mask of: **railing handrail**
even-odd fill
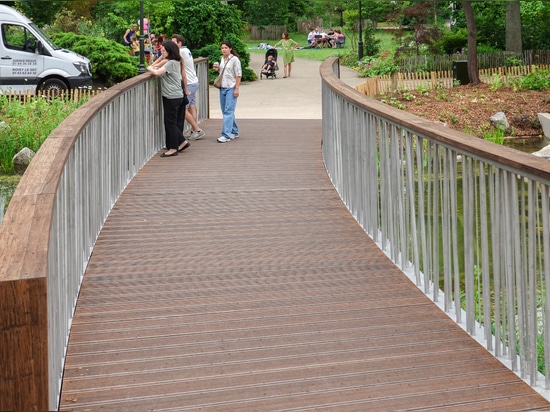
[[[83,105],[69,116],[53,131],[37,153],[18,185],[0,227],[0,366],[0,410],[53,410],[58,408],[64,360],[71,322],[84,272],[99,232],[118,197],[136,173],[163,145],[162,109],[158,79],[147,73],[130,79],[103,92]],[[200,83],[197,106],[199,122],[208,117],[208,59],[202,58],[195,60]]]
[[[320,69],[321,76],[325,85],[351,103],[374,114],[384,117],[410,130],[424,134],[446,146],[452,147],[461,152],[467,153],[478,158],[482,158],[491,163],[501,163],[511,169],[537,177],[550,183],[550,164],[547,160],[475,137],[456,130],[447,128],[438,123],[417,116],[396,108],[364,95],[342,81],[338,77],[334,72],[333,65],[338,63],[338,57],[326,59]]]
[[[539,359],[543,356],[545,372],[550,370],[550,251],[550,161],[470,136],[408,113],[365,96],[338,79],[338,58],[329,58],[321,66],[322,89],[323,155],[327,171],[340,196],[357,221],[388,255],[422,289],[473,336],[481,329],[486,348],[546,397],[550,388],[549,373],[544,379],[544,389],[540,388]],[[480,324],[492,326],[480,328]]]

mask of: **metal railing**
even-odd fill
[[[106,219],[119,196],[138,171],[164,144],[164,131],[158,78],[144,74],[113,87],[89,101],[63,121],[46,140],[34,158],[14,193],[0,229],[0,410],[54,410],[58,407],[64,363],[71,323],[84,273],[95,242]],[[197,106],[199,121],[208,118],[208,59],[195,59],[200,82]]]
[[[550,353],[550,219],[550,162],[458,132],[383,104],[357,92],[338,79],[338,60],[330,58],[321,65],[322,88],[323,155],[328,174],[344,202],[358,222],[400,268],[411,275],[412,280],[472,335],[482,335],[485,347],[541,392],[549,389]]]

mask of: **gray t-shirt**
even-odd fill
[[[170,99],[183,98],[182,79],[181,77],[180,64],[177,60],[169,60],[164,66],[167,72],[161,76],[161,92],[162,96]]]

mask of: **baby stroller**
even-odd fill
[[[279,68],[277,62],[277,49],[273,48],[266,50],[264,63],[260,71],[260,80],[264,76],[267,78],[271,77],[272,79],[276,79],[276,72]],[[268,59],[271,55],[272,59]]]

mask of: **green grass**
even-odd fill
[[[8,175],[0,174],[0,187],[16,187],[19,182],[21,178],[21,176],[17,175]]]
[[[84,100],[76,102],[68,99],[58,99],[48,100],[37,96],[26,103],[15,100],[9,102],[7,96],[0,96],[0,117],[3,121],[3,125],[0,129],[0,173],[10,175],[14,173],[12,160],[13,156],[24,147],[28,147],[35,152],[39,149],[43,142],[56,127],[73,111],[82,104]]]
[[[376,33],[375,37],[381,40],[380,47],[382,52],[386,50],[390,50],[394,51],[397,47],[397,45],[394,40],[392,32],[387,30],[377,30]]]
[[[327,48],[319,49],[308,49],[307,34],[305,33],[291,32],[289,37],[299,43],[300,47],[304,47],[304,49],[299,49],[295,51],[295,57],[307,59],[323,61],[329,57],[349,55],[357,53],[357,45],[358,39],[357,34],[351,34],[346,36],[346,43],[344,48],[336,49]],[[385,30],[376,30],[376,37],[381,40],[380,47],[381,52],[388,50],[394,51],[397,46],[393,38],[391,31]],[[252,40],[246,37],[242,39],[248,48],[249,53],[255,53],[264,54],[265,50],[257,48],[260,43],[265,43],[274,44],[279,40]]]
[[[349,44],[345,44],[345,48],[335,49],[331,48],[315,49],[308,49],[307,34],[303,33],[289,33],[291,39],[298,43],[300,47],[304,47],[304,49],[297,49],[295,52],[295,57],[323,61],[329,57],[344,55],[351,51]],[[254,40],[243,38],[243,42],[247,45],[249,53],[265,54],[266,50],[260,49],[257,48],[260,43],[268,43],[273,45],[279,40]]]

